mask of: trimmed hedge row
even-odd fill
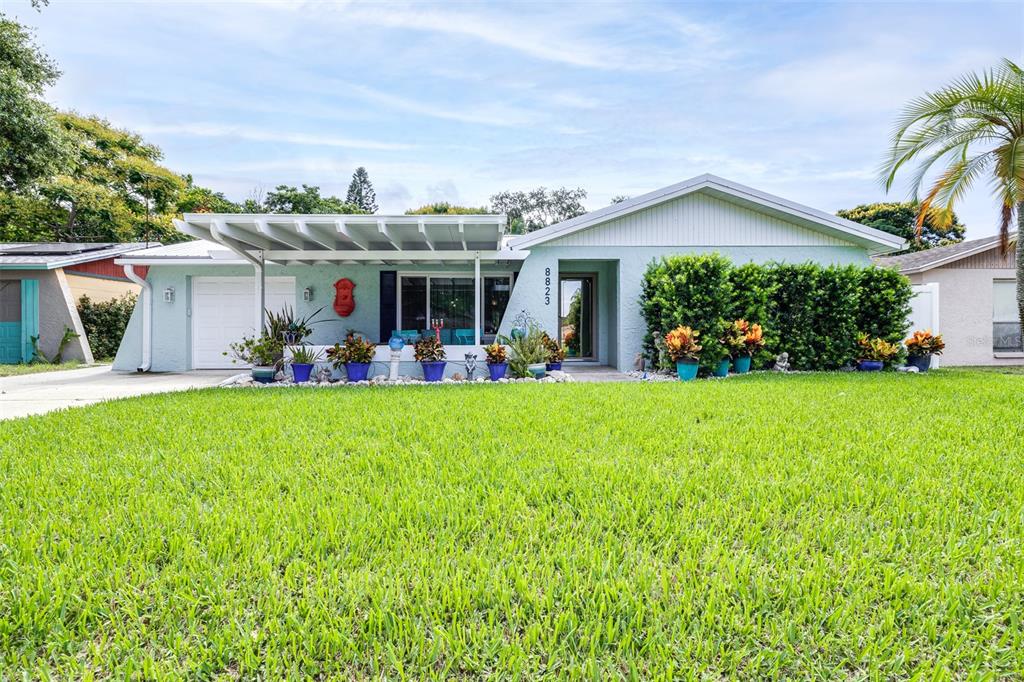
[[[640,304],[648,328],[644,346],[648,357],[656,358],[653,332],[665,333],[682,323],[702,332],[701,366],[709,369],[728,353],[718,340],[722,323],[741,318],[764,326],[766,346],[754,363],[762,365],[785,350],[794,369],[838,369],[857,360],[856,341],[859,332],[900,344],[905,336],[912,292],[909,280],[894,270],[868,266],[825,266],[810,262],[799,264],[775,263],[733,265],[726,257],[716,254],[665,257],[650,264],[645,272]]]
[[[94,357],[97,361],[112,359],[116,354],[136,302],[136,295],[126,293],[123,297],[99,302],[92,301],[87,295],[83,295],[76,305]]]

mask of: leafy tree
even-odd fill
[[[949,216],[932,213],[927,214],[921,227],[920,239],[916,239],[917,231],[917,218],[920,206],[917,202],[884,202],[860,205],[852,209],[837,210],[837,216],[902,237],[910,243],[910,250],[917,251],[963,241],[965,233],[965,227],[953,212]]]
[[[266,195],[265,201],[255,196],[247,200],[242,207],[243,212],[254,213],[313,214],[349,214],[367,212],[359,206],[342,200],[334,196],[321,196],[319,187],[302,184],[302,190],[292,186],[280,185]]]
[[[355,171],[348,189],[346,198],[346,202],[358,206],[363,212],[370,213],[375,213],[378,209],[375,192],[365,167],[360,166]]]
[[[58,80],[60,73],[55,64],[32,42],[31,34],[22,26],[0,14],[0,113],[0,188],[15,191],[27,188],[37,179],[52,172],[64,156],[65,148],[60,127],[54,119],[53,109],[41,99],[44,89]]]
[[[223,193],[214,191],[194,184],[192,176],[188,174],[181,177],[185,184],[185,189],[180,192],[176,202],[177,211],[181,213],[238,213],[242,211],[241,207],[227,199]]]
[[[916,163],[917,167],[911,179],[915,198],[926,185],[926,177],[934,166],[941,169],[920,202],[917,224],[920,228],[934,207],[950,215],[953,207],[978,180],[985,179],[994,190],[1001,211],[1000,234],[1003,253],[1008,253],[1010,248],[1010,226],[1017,217],[1017,295],[1020,318],[1024,326],[1024,227],[1024,69],[1005,58],[998,66],[982,74],[966,74],[945,87],[917,98],[907,105],[897,123],[890,152],[885,162],[883,179],[887,190],[891,188],[899,171],[907,164]]]
[[[406,215],[473,215],[488,214],[492,212],[485,206],[481,207],[468,207],[453,205],[446,202],[439,202],[428,204],[414,209],[410,209],[405,212]]]
[[[627,195],[617,195],[611,198],[611,204],[616,204],[624,202],[632,198]]]
[[[521,234],[530,232],[554,223],[570,219],[587,212],[581,201],[586,198],[587,192],[581,188],[569,189],[565,187],[549,190],[543,186],[527,192],[519,191],[506,191],[493,195],[490,199],[491,206],[494,211],[508,215],[511,232]]]

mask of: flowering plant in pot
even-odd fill
[[[945,346],[941,334],[934,336],[930,330],[917,330],[904,342],[908,351],[908,365],[915,367],[922,372],[926,372],[930,368],[932,356],[941,355]]]
[[[494,342],[484,347],[489,372],[491,381],[497,381],[505,376],[508,366],[507,350],[504,345]]]
[[[542,340],[545,350],[546,371],[550,371],[561,370],[562,362],[566,356],[566,350],[559,345],[558,341],[551,337],[546,332],[542,332]]]
[[[429,382],[436,382],[441,380],[444,374],[446,353],[442,344],[436,336],[426,335],[419,339],[414,346],[414,359],[421,363],[425,380]]]
[[[315,363],[321,359],[321,355],[320,351],[314,351],[311,347],[305,346],[292,346],[288,348],[290,355],[290,364],[293,375],[293,379],[295,383],[301,383],[308,382]]]
[[[375,344],[355,334],[348,334],[343,345],[336,344],[327,351],[327,355],[336,369],[345,368],[347,379],[350,383],[366,380],[370,366],[373,360],[376,350]]]
[[[665,344],[670,357],[676,364],[677,374],[680,380],[686,381],[695,378],[699,364],[699,358],[702,347],[697,342],[700,332],[693,330],[687,326],[680,326],[665,334]]]
[[[734,363],[736,372],[741,374],[749,372],[753,355],[763,349],[765,345],[762,328],[759,323],[748,324],[744,334],[744,348],[742,352],[735,357]]]
[[[243,337],[241,341],[230,343],[229,348],[233,363],[242,363],[251,366],[251,372],[253,379],[261,383],[272,383],[282,360],[282,345],[280,340],[265,333],[259,336]],[[228,355],[229,351],[223,354]]]
[[[727,354],[720,362],[714,374],[721,377],[727,376],[731,362],[743,356],[746,352],[745,338],[749,325],[745,320],[740,319],[732,322],[723,324],[723,330],[719,340],[722,347],[726,350]]]
[[[859,359],[857,367],[858,371],[879,371],[883,368],[885,363],[890,361],[899,355],[900,349],[898,345],[886,341],[880,338],[868,338],[866,334],[861,334],[858,338]]]

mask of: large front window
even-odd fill
[[[401,275],[398,296],[399,318],[403,332],[432,333],[431,320],[443,320],[442,341],[447,344],[472,344],[474,339],[475,306],[474,301],[475,286],[472,275],[426,275],[411,274]],[[482,300],[476,303],[481,305],[481,341],[486,343],[494,340],[509,300],[511,289],[511,276],[507,274],[482,276],[480,290]]]
[[[995,280],[993,284],[993,352],[1024,352],[1019,315],[1016,297],[1016,280]]]

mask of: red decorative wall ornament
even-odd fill
[[[355,283],[347,278],[343,278],[336,281],[334,285],[336,292],[333,308],[340,317],[347,317],[354,311],[355,307],[354,293]]]

